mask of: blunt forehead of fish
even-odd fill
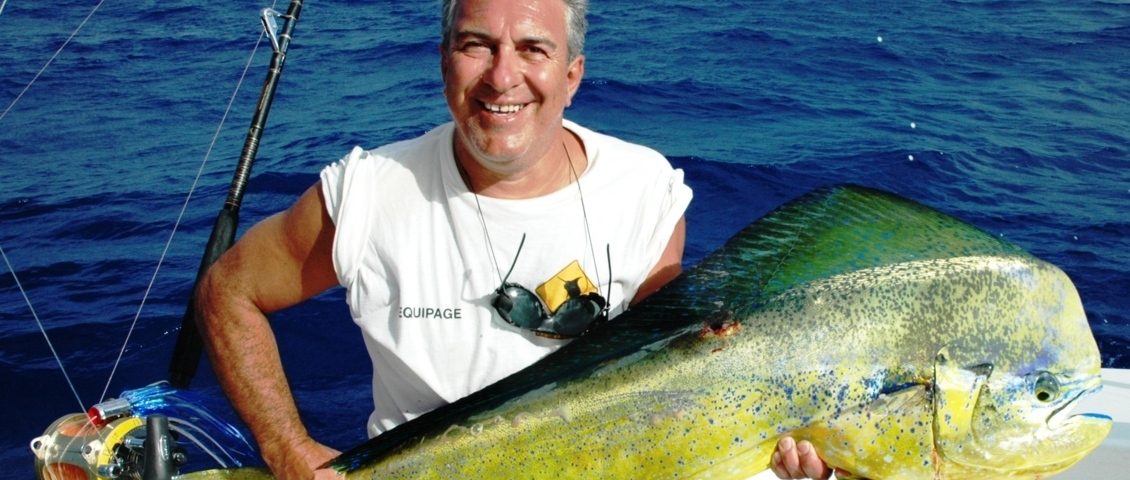
[[[981,352],[993,365],[999,379],[998,385],[1010,383],[1019,389],[1029,389],[1041,374],[1052,374],[1058,382],[1068,383],[1094,376],[1099,371],[1100,361],[1097,345],[1088,324],[1082,303],[1070,279],[1057,267],[1037,259],[1026,258],[970,257],[944,262],[954,267],[987,273],[994,281],[980,287],[997,300],[1007,298],[1010,305],[996,312],[1011,314],[1011,318],[983,319],[987,327],[997,335],[998,342],[986,342],[991,351]],[[973,343],[982,342],[985,338],[969,337],[967,341]],[[988,305],[995,309],[1002,305]]]
[[[848,291],[875,291],[875,301],[881,310],[900,303],[914,315],[935,316],[929,322],[913,321],[918,334],[937,338],[957,356],[954,360],[964,365],[991,364],[1002,373],[1025,374],[1046,370],[1066,371],[1087,370],[1098,367],[1098,352],[1079,298],[1069,278],[1055,266],[1031,257],[1001,256],[970,256],[899,263],[851,273],[818,282],[805,296],[811,301],[818,301],[824,294]]]

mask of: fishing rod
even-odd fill
[[[273,53],[268,72],[225,202],[216,219],[196,276],[169,367],[169,383],[175,388],[187,388],[196,374],[203,348],[202,339],[195,321],[195,288],[206,271],[234,242],[242,199],[259,146],[276,89],[284,65],[294,26],[298,20],[303,0],[292,0],[285,16],[270,8],[263,10],[261,16],[263,27],[272,45]],[[283,18],[282,30],[278,28],[277,18]]]

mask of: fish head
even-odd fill
[[[1079,399],[1101,389],[1099,353],[1074,286],[1062,271],[1048,264],[1037,262],[1026,267],[1018,278],[1027,283],[1022,300],[1014,310],[1015,321],[1002,323],[1008,330],[992,361],[969,363],[971,359],[947,347],[942,349],[935,358],[933,391],[935,468],[946,478],[1042,478],[1067,469],[1099,446],[1112,428],[1111,419],[1103,414],[1071,413]]]

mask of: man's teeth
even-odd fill
[[[505,105],[501,105],[488,103],[484,103],[485,108],[489,111],[493,113],[505,114],[509,114],[518,112],[524,106],[519,104]]]

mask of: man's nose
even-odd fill
[[[517,53],[513,48],[502,47],[498,49],[492,57],[492,61],[488,69],[483,76],[484,82],[491,86],[498,92],[504,92],[516,86],[521,80],[521,63]]]

